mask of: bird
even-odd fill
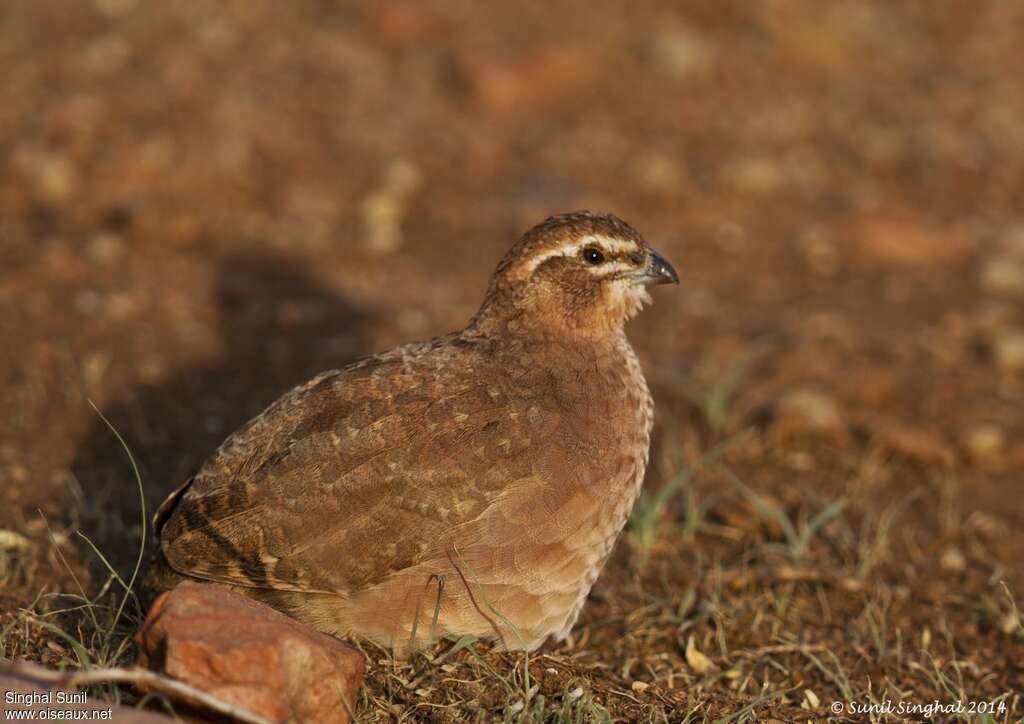
[[[338,637],[359,636],[403,654],[448,636],[474,636],[502,650],[534,650],[549,639],[567,638],[638,497],[649,458],[654,403],[636,355],[625,334],[625,323],[651,301],[648,286],[680,282],[676,270],[631,226],[614,215],[582,211],[550,217],[527,231],[497,264],[478,312],[461,331],[376,354],[319,375],[282,396],[232,435],[160,507],[153,522],[158,536],[158,582],[187,579],[218,583],[265,602],[313,628]]]

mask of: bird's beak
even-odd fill
[[[670,283],[675,284],[679,284],[679,278],[677,272],[667,260],[655,251],[649,249],[648,256],[648,262],[646,266],[640,273],[638,279],[639,282],[647,285],[664,284]]]

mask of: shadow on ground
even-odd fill
[[[142,474],[148,516],[169,492],[181,484],[227,436],[281,394],[323,370],[338,367],[367,353],[364,333],[368,318],[334,292],[317,283],[285,259],[237,257],[220,260],[217,273],[217,298],[223,354],[210,364],[181,370],[157,384],[139,386],[102,409],[103,416],[123,436]],[[81,529],[119,571],[129,570],[138,552],[140,514],[139,501],[130,484],[133,475],[128,456],[110,428],[97,416],[76,450],[71,468],[83,491]]]

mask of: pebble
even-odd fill
[[[675,28],[677,29],[662,31],[655,39],[653,45],[654,58],[660,67],[672,76],[678,78],[702,75],[712,66],[714,57],[714,46],[700,34],[687,28]]]
[[[991,340],[993,357],[998,368],[1005,372],[1012,374],[1024,371],[1024,331],[1013,329],[1007,329],[996,333]]]
[[[979,281],[982,288],[987,292],[994,295],[1009,296],[1024,296],[1024,260],[1018,260],[1007,254],[989,258],[982,265],[979,272]]]
[[[786,434],[816,433],[821,434],[844,435],[846,428],[844,417],[836,401],[828,394],[810,389],[795,389],[785,394],[778,402],[773,427],[776,433]]]
[[[367,243],[372,250],[379,253],[389,253],[398,249],[403,243],[402,224],[406,214],[409,196],[420,186],[422,177],[418,168],[410,163],[403,161],[396,161],[388,168],[383,185],[364,199],[363,206],[364,228]]]
[[[948,547],[941,553],[939,561],[941,567],[945,570],[952,572],[959,572],[964,570],[966,566],[966,559],[963,553],[958,548],[952,547]]]
[[[989,463],[998,459],[1005,447],[1005,434],[1002,428],[994,424],[987,423],[975,426],[966,431],[962,439],[962,446],[971,460],[977,463]]]
[[[77,170],[69,158],[59,153],[39,152],[26,152],[18,159],[33,182],[36,192],[43,201],[60,206],[69,201],[77,192],[79,184]]]
[[[89,241],[86,248],[87,253],[91,259],[98,263],[105,264],[113,262],[120,258],[124,250],[124,242],[120,236],[112,232],[107,231],[103,231],[94,235]]]

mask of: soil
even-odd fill
[[[526,659],[478,646],[402,664],[375,650],[358,712],[362,720],[602,719],[824,719],[842,701],[840,719],[861,720],[851,705],[997,702],[996,722],[1023,717],[1024,468],[1024,89],[1020,76],[1024,4],[997,2],[672,3],[647,0],[595,9],[593,3],[240,2],[140,3],[135,0],[41,1],[0,6],[0,404],[0,657],[83,666],[75,640],[102,664],[131,662],[132,648],[109,652],[110,633],[74,595],[105,604],[121,590],[102,559],[129,581],[144,533],[136,478],[117,430],[138,466],[149,511],[234,429],[285,389],[364,354],[459,328],[475,311],[493,266],[519,233],[549,214],[584,208],[614,212],[632,223],[680,272],[682,287],[655,290],[655,303],[629,329],[659,407],[646,493],[570,640]]]

